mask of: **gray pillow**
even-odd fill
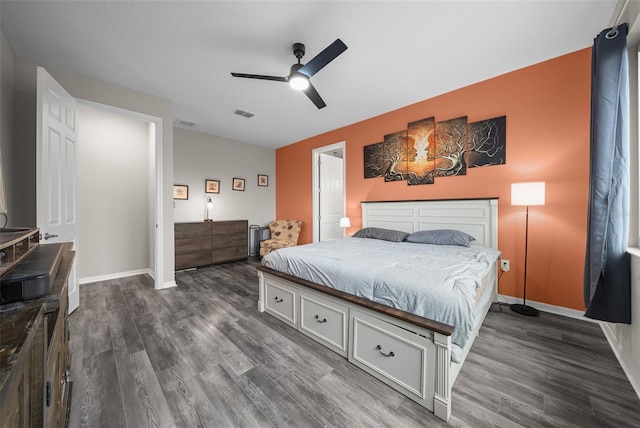
[[[472,241],[475,241],[475,238],[464,232],[456,230],[446,229],[439,230],[431,230],[414,232],[407,237],[407,242],[426,244],[463,246],[468,247]]]
[[[371,227],[367,227],[369,228],[364,228],[355,233],[352,237],[377,239],[382,240],[394,242],[404,242],[409,234],[405,232],[394,230],[379,228]]]

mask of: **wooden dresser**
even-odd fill
[[[227,221],[175,223],[175,269],[179,270],[246,259],[248,255],[248,220],[231,220]]]
[[[61,247],[61,260],[49,295],[36,299],[0,305],[0,427],[65,427],[71,385],[68,375],[69,362],[67,321],[68,279],[75,256],[71,243],[46,245]],[[11,263],[17,265],[22,261],[17,258]],[[0,246],[0,252],[8,247]],[[11,269],[3,270],[3,276]]]

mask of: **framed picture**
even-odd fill
[[[238,191],[244,191],[245,189],[245,179],[241,178],[233,178],[233,185],[232,189]]]
[[[173,188],[173,195],[174,199],[181,200],[187,200],[189,191],[188,189],[188,185],[174,185]]]
[[[258,186],[267,187],[268,185],[268,175],[258,174]]]
[[[220,189],[220,181],[218,180],[212,180],[206,179],[205,182],[205,192],[208,193],[213,193],[218,194]]]

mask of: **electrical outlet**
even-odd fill
[[[501,260],[501,270],[504,272],[506,272],[510,271],[510,261],[508,260]]]

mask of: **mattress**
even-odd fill
[[[421,244],[350,237],[280,249],[264,257],[261,263],[267,267],[303,279],[335,289],[455,327],[452,337],[452,361],[460,361],[462,349],[470,336],[476,317],[476,297],[492,293],[480,293],[500,254],[496,249],[477,245],[469,247]]]

